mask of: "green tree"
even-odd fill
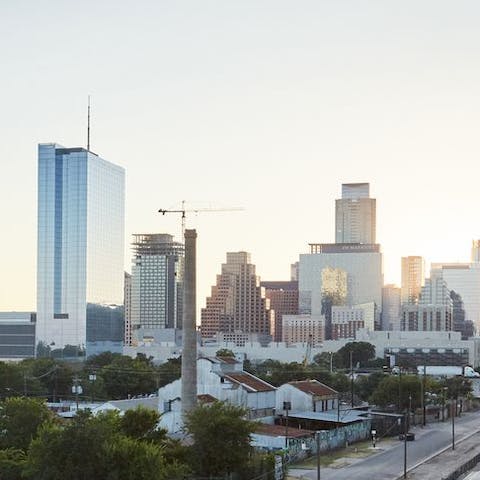
[[[178,480],[183,479],[189,471],[187,465],[176,464],[166,465],[162,447],[154,443],[144,442],[140,442],[128,437],[117,436],[113,440],[106,443],[105,452],[105,466],[106,476],[101,478],[108,480]]]
[[[454,398],[465,397],[472,392],[472,385],[470,380],[460,376],[446,378],[443,382],[442,381],[440,388],[446,387],[446,398]]]
[[[402,411],[409,406],[411,396],[411,401],[412,409],[420,408],[421,404],[422,378],[416,375],[403,374],[398,376],[394,375],[386,376],[381,380],[371,396],[371,401],[375,404],[384,407],[388,405],[394,405]],[[438,382],[430,378],[425,378],[425,393],[437,393],[440,389]]]
[[[22,394],[23,390],[23,371],[21,367],[18,363],[8,362],[0,362],[0,399],[14,396],[18,396]]]
[[[225,348],[221,348],[223,349],[219,349],[216,353],[216,356],[219,357],[235,358],[235,355],[232,350]]]
[[[144,422],[144,429],[134,430],[130,422],[141,417],[145,420],[144,411],[140,411],[130,416],[125,423],[117,412],[108,412],[95,416],[88,412],[79,412],[70,423],[63,425],[48,425],[42,428],[37,438],[32,441],[24,472],[25,477],[34,480],[82,480],[87,479],[128,480],[134,479],[145,480],[149,479],[160,480],[181,479],[188,470],[187,466],[174,461],[167,463],[165,456],[165,445],[160,442],[134,438],[135,435],[141,435],[150,429],[151,421]],[[124,429],[128,430],[133,436],[124,435]]]
[[[371,374],[359,376],[355,382],[354,389],[356,393],[361,399],[365,401],[369,401],[373,393],[377,388],[380,383],[384,380],[385,376],[384,372],[375,372]]]
[[[99,369],[105,366],[109,365],[116,359],[122,357],[122,354],[118,353],[114,353],[107,351],[88,357],[85,363],[85,367],[88,371],[95,370]]]
[[[160,416],[158,412],[150,409],[145,408],[140,406],[135,409],[127,410],[121,418],[120,421],[120,429],[123,434],[134,439],[140,440],[143,439],[149,440],[164,441],[166,437],[166,430],[160,429],[158,427]]]
[[[71,423],[65,426],[56,425],[43,428],[38,436],[31,444],[25,471],[27,478],[42,480],[59,480],[67,478],[73,480],[82,480],[88,478],[105,478],[108,473],[105,460],[105,443],[112,438],[118,426],[118,415],[109,413],[94,417],[88,412],[79,412],[73,419]]]
[[[338,367],[347,369],[350,368],[350,353],[352,353],[352,361],[354,366],[358,364],[361,366],[365,366],[368,361],[375,358],[375,346],[367,342],[350,342],[337,351],[334,358],[335,363]]]
[[[0,480],[21,480],[22,476],[22,472],[25,466],[26,460],[26,455],[24,451],[17,449],[10,449],[0,450]]]
[[[69,397],[71,394],[71,387],[73,380],[74,373],[70,365],[63,361],[50,358],[25,359],[20,365],[27,370],[27,389],[31,392],[35,381],[40,383],[43,394],[53,400],[62,397]]]
[[[16,397],[11,397],[0,403],[0,449],[14,448],[26,451],[32,439],[36,437],[40,426],[45,423],[52,421],[52,414],[47,408],[44,402],[36,399]]]
[[[103,367],[97,374],[102,377],[104,383],[106,395],[112,399],[121,399],[140,394],[149,394],[157,390],[156,372],[154,367],[142,358],[133,358],[126,356],[115,357],[112,363]]]
[[[193,468],[197,475],[204,476],[218,476],[225,475],[235,472],[242,472],[248,464],[252,449],[250,445],[250,436],[256,427],[254,423],[244,419],[246,413],[245,409],[220,402],[216,402],[208,406],[200,406],[188,413],[185,425],[187,432],[192,435],[194,444],[191,448],[192,452]]]
[[[170,383],[177,379],[181,377],[181,357],[177,358],[171,358],[167,360],[167,362],[160,365],[156,368],[156,376],[158,379],[158,386],[161,387]]]

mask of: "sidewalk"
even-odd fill
[[[474,467],[480,461],[480,432],[476,432],[475,434],[457,444],[454,451],[450,447],[434,457],[408,472],[407,477],[410,480],[454,480],[463,473]]]
[[[322,453],[320,457],[322,468],[337,469],[352,465],[361,461],[368,457],[376,455],[389,450],[402,443],[397,437],[384,437],[377,441],[375,449],[373,448],[371,440],[351,444],[349,447],[327,453]],[[288,478],[297,479],[303,479],[306,472],[316,469],[316,456],[312,456],[300,462],[291,465],[289,468]],[[425,429],[419,426],[411,427],[410,432],[415,433],[417,439],[421,438],[428,430],[428,424]]]

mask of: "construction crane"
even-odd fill
[[[170,213],[177,213],[181,214],[181,219],[182,239],[184,238],[186,223],[186,214],[189,213],[217,212],[223,212],[240,211],[245,210],[240,207],[226,208],[207,208],[189,209],[185,209],[185,202],[183,199],[181,209],[176,210],[164,209],[160,209],[157,211],[163,215]]]

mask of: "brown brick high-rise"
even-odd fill
[[[260,285],[260,280],[255,271],[255,265],[251,264],[250,254],[246,252],[229,252],[227,256],[227,262],[222,265],[221,275],[217,275],[216,285],[212,287],[211,296],[206,299],[206,307],[201,310],[201,332],[203,338],[213,338],[217,332],[241,332],[274,335],[274,311],[270,309],[269,301],[266,297],[264,290]]]

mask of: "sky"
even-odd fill
[[[194,214],[187,217],[187,227],[198,229],[198,303],[201,308],[228,251],[249,250],[262,280],[288,280],[291,263],[308,250],[308,242],[334,242],[334,199],[340,197],[342,183],[370,182],[371,195],[377,199],[377,241],[383,246],[385,283],[400,283],[400,256],[421,255],[428,261],[468,261],[472,239],[480,237],[478,190],[479,186],[480,38],[480,5],[479,1],[405,0],[399,3],[382,0],[170,0],[112,0],[72,2],[61,0],[0,1],[0,261],[0,310],[35,310],[36,299],[36,215],[37,143],[53,141],[68,147],[86,145],[86,96],[92,96],[91,150],[126,169],[126,231],[125,268],[130,270],[130,234],[157,232],[180,234],[180,217],[159,215],[157,209],[178,207],[184,199],[188,208],[242,207],[242,211]]]

